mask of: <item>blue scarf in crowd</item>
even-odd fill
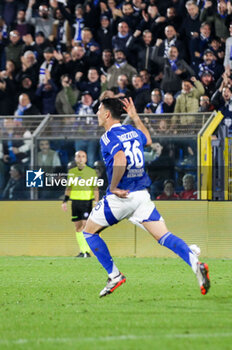
[[[178,60],[170,60],[169,58],[169,62],[173,71],[175,72],[176,71],[178,67],[177,68],[176,61]]]
[[[28,105],[24,107],[19,104],[17,109],[15,113],[15,115],[20,115],[18,116],[23,115],[24,115],[24,111],[31,107],[31,104],[28,104]]]
[[[82,40],[81,36],[82,26],[83,28],[82,22],[83,24],[84,20],[83,18],[76,18],[76,22],[74,26],[75,28],[75,33],[74,40],[75,42],[80,41]]]

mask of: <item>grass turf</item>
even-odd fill
[[[43,349],[47,350],[88,349],[94,350],[129,349],[137,350],[144,349],[178,349],[211,349],[231,349],[232,339],[232,291],[231,287],[232,277],[232,260],[209,260],[212,290],[205,296],[201,295],[196,279],[190,268],[179,259],[129,258],[119,258],[115,259],[117,265],[127,277],[127,282],[112,294],[102,299],[98,298],[99,291],[104,287],[107,277],[95,258],[87,259],[61,258],[12,257],[0,257],[1,288],[0,293],[1,314],[0,319],[0,349]]]

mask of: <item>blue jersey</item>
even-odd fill
[[[128,190],[131,192],[143,190],[151,185],[151,181],[145,171],[144,148],[147,142],[146,136],[139,130],[130,125],[122,125],[118,123],[112,126],[111,129],[104,133],[100,140],[102,155],[106,166],[106,170],[109,184],[111,184],[113,171],[114,155],[120,150],[124,152],[127,162],[126,170],[117,187],[121,189]],[[111,193],[108,186],[107,194]]]

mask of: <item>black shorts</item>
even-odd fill
[[[73,222],[83,220],[87,220],[92,209],[92,200],[72,200],[72,220]]]

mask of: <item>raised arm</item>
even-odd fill
[[[58,0],[58,7],[63,16],[67,19],[70,25],[72,25],[74,22],[74,16],[65,9],[65,2],[62,0]]]
[[[137,129],[141,130],[145,136],[146,136],[147,140],[146,146],[150,146],[152,144],[152,140],[150,134],[148,130],[144,124],[141,120],[135,108],[132,98],[131,97],[128,99],[123,99],[122,101],[124,105],[124,109],[130,117],[134,122]]]
[[[36,23],[36,19],[32,17],[32,8],[34,5],[36,1],[37,0],[30,0],[28,4],[28,6],[26,12],[25,18],[26,22],[31,23],[29,24],[35,25]]]

